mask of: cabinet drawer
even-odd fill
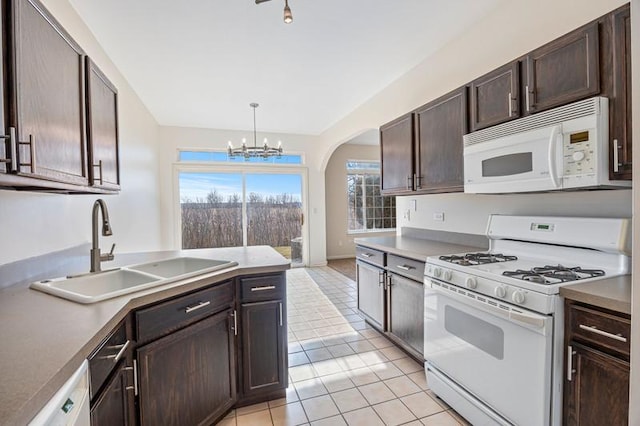
[[[240,279],[241,285],[241,297],[243,302],[264,301],[271,300],[284,299],[285,295],[285,289],[286,283],[282,275],[273,275],[271,276],[249,277]]]
[[[118,327],[98,348],[94,353],[89,356],[90,388],[91,399],[95,396],[102,387],[107,378],[120,360],[126,357],[128,350],[131,346],[126,336],[126,323],[122,322]]]
[[[356,246],[356,258],[363,260],[369,263],[377,265],[383,267],[385,266],[385,253],[377,250],[366,247],[360,246]]]
[[[145,342],[192,323],[226,308],[233,303],[234,295],[232,281],[226,282],[189,294],[137,311],[135,315],[136,319],[136,329],[138,343]]]
[[[423,262],[391,254],[389,254],[387,258],[387,269],[392,272],[400,274],[420,282],[422,282],[424,278],[425,263]]]
[[[625,356],[628,359],[630,352],[630,335],[631,329],[630,320],[625,318],[577,305],[570,305],[569,312],[569,323],[571,338],[574,339],[591,343],[594,347],[610,351],[614,351]]]

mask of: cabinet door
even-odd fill
[[[413,114],[409,113],[387,124],[381,126],[380,131],[381,161],[381,191],[383,195],[409,193],[414,190],[414,127]]]
[[[93,404],[91,410],[91,425],[96,426],[129,425],[130,409],[129,401],[133,398],[134,387],[129,384],[127,371],[125,368],[125,363],[121,361],[120,366],[99,397]]]
[[[628,424],[629,387],[629,363],[585,346],[573,342],[569,349],[573,349],[572,359],[574,371],[571,381],[565,380],[565,397],[564,424],[569,425],[592,426],[623,426]]]
[[[520,74],[519,70],[520,66],[519,61],[515,61],[489,73],[473,81],[470,85],[470,102],[471,132],[514,119],[520,116],[519,100]]]
[[[466,87],[462,87],[426,105],[415,111],[416,123],[417,157],[417,191],[434,193],[443,192],[463,192],[463,136],[467,131],[467,94]]]
[[[356,266],[357,284],[357,301],[358,309],[372,325],[384,332],[385,326],[385,293],[384,278],[385,280],[384,270],[363,262],[357,262]]]
[[[388,282],[389,287],[388,294],[388,332],[415,355],[422,358],[424,349],[424,293],[423,284],[391,273]]]
[[[258,393],[268,393],[275,390],[286,389],[287,385],[287,370],[288,366],[287,347],[286,316],[284,300],[276,300],[243,304],[241,313],[242,355],[242,369],[243,391],[245,396]]]
[[[570,33],[528,54],[526,58],[526,65],[527,77],[526,82],[525,105],[526,113],[537,112],[596,95],[600,92],[599,69],[599,36],[598,23],[594,22]]]
[[[608,71],[613,74],[613,93],[609,97],[610,123],[610,138],[612,142],[610,160],[611,179],[623,179],[630,180],[632,176],[632,127],[631,60],[630,7],[627,5],[613,15],[612,44],[613,61],[612,63],[613,69]]]
[[[210,317],[142,347],[137,350],[139,374],[139,400],[140,420],[143,425],[184,425],[211,424],[235,403],[236,394],[235,383],[235,351],[234,336],[230,322],[231,309]]]
[[[9,98],[10,111],[9,126],[17,128],[17,149],[18,171],[20,175],[80,185],[88,185],[85,132],[84,69],[84,52],[37,0],[17,0],[10,2],[12,31],[13,35],[10,53],[13,64],[9,78],[12,91]]]
[[[93,186],[107,189],[120,190],[119,165],[118,114],[117,101],[118,97],[116,88],[97,67],[89,57],[86,57],[86,69],[87,81],[86,85],[87,107],[87,129],[90,184]]]

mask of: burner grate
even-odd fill
[[[561,265],[546,265],[542,267],[535,267],[530,270],[524,270],[518,269],[514,271],[504,271],[502,275],[513,278],[543,284],[555,284],[603,276],[606,274],[603,270],[593,269],[584,269],[580,267],[565,267]]]
[[[444,261],[463,266],[470,266],[517,260],[517,256],[511,256],[498,253],[491,253],[480,252],[476,253],[469,253],[462,255],[452,255],[440,256],[439,259]]]

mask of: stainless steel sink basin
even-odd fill
[[[114,270],[71,277],[64,277],[34,282],[30,286],[31,288],[83,304],[93,303],[134,292],[231,267],[236,266],[237,262],[185,257],[179,257],[160,261],[130,266]]]
[[[165,278],[186,278],[193,275],[211,272],[232,266],[236,266],[238,262],[232,262],[226,261],[187,257],[175,258],[128,267],[127,269],[146,273]]]

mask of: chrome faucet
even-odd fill
[[[90,252],[91,264],[90,272],[101,272],[101,262],[106,261],[110,261],[114,259],[113,252],[116,244],[113,244],[109,253],[107,254],[101,254],[99,246],[98,225],[98,213],[100,209],[102,213],[102,236],[112,236],[112,230],[109,221],[109,217],[106,204],[103,199],[99,199],[94,202],[92,213],[92,248]]]

